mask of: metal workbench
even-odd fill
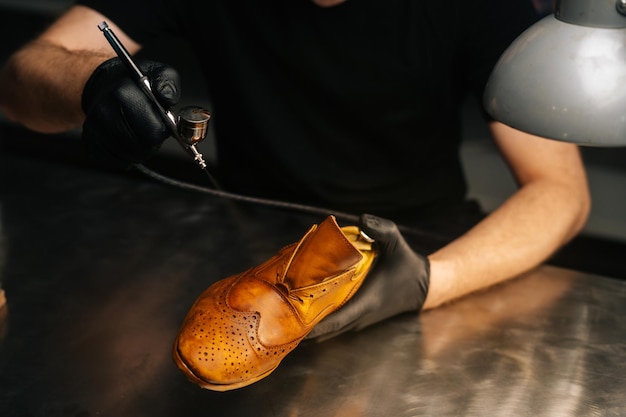
[[[319,216],[231,202],[166,186],[138,177],[107,172],[40,152],[36,155],[0,146],[0,280],[7,293],[8,306],[0,312],[0,417],[272,416],[381,416],[626,416],[626,282],[545,265],[515,280],[421,315],[405,314],[357,333],[346,334],[322,343],[305,342],[289,355],[272,375],[248,387],[224,393],[203,390],[188,381],[171,360],[172,343],[178,327],[192,302],[210,283],[262,262],[284,245],[297,240]]]

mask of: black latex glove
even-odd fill
[[[427,258],[414,252],[403,238],[397,226],[393,221],[371,215],[365,214],[360,217],[360,229],[374,240],[378,253],[375,263],[357,293],[341,308],[323,320],[307,335],[307,339],[325,340],[350,330],[358,330],[404,312],[421,310],[428,292],[429,284],[430,265]]]
[[[158,149],[164,140],[170,136],[170,132],[153,104],[132,78],[129,71],[119,58],[112,58],[98,66],[87,82],[82,95],[82,108],[86,115],[82,135],[87,153],[93,158],[109,166],[121,168],[126,168],[135,163],[142,162]],[[138,61],[138,65],[151,82],[153,94],[166,110],[180,101],[180,82],[178,73],[172,68],[160,63],[148,61]]]

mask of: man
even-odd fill
[[[517,276],[539,264],[583,228],[590,205],[585,173],[577,147],[525,134],[494,121],[488,122],[493,138],[519,185],[519,190],[481,221],[465,198],[466,189],[458,157],[460,105],[467,93],[481,94],[492,66],[508,44],[537,17],[529,0],[510,1],[444,2],[409,0],[309,0],[119,1],[83,0],[10,58],[0,78],[0,105],[7,116],[39,132],[58,132],[82,125],[87,152],[108,163],[127,166],[147,158],[168,134],[142,93],[134,85],[101,34],[96,26],[105,19],[133,55],[162,33],[178,33],[191,44],[206,75],[213,107],[221,183],[229,190],[272,198],[288,199],[355,213],[373,213],[361,225],[381,246],[381,260],[353,301],[318,327],[317,336],[363,327],[403,311],[433,308],[461,296]],[[179,79],[171,67],[156,63],[142,63],[164,107],[174,106],[180,95]],[[422,254],[407,245],[394,222],[448,236],[448,243]]]

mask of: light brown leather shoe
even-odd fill
[[[359,288],[376,257],[372,245],[362,238],[356,226],[339,227],[334,217],[330,216],[318,225],[314,225],[300,241],[285,247],[269,260],[240,274],[218,281],[202,293],[191,308],[181,326],[174,345],[173,356],[177,365],[191,381],[204,388],[217,391],[225,391],[246,386],[267,376],[276,368],[284,357],[295,348],[317,323],[344,304]]]

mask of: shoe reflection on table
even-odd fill
[[[6,298],[4,290],[0,289],[0,343],[6,335],[8,326],[7,320],[8,314],[8,307],[6,302]]]
[[[6,293],[2,287],[2,284],[4,276],[4,267],[6,260],[6,250],[5,239],[3,230],[2,213],[0,209],[0,342],[6,334],[7,328],[7,323],[8,309],[6,297]]]

